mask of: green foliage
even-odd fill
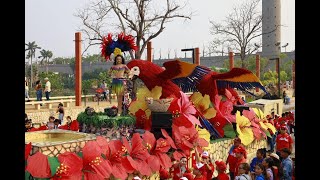
[[[50,82],[51,82],[51,85],[52,91],[56,91],[58,89],[63,89],[64,85],[63,80],[62,82],[63,77],[62,79],[61,75],[53,73],[54,72],[47,72],[49,73],[43,72],[41,73],[40,73],[38,77],[41,81],[43,85],[44,88],[45,84],[44,79],[46,77],[48,77]]]
[[[88,116],[85,112],[81,112],[80,114],[79,112],[77,119],[79,123],[83,123],[87,125],[92,125],[96,127],[101,127],[102,125],[106,125],[110,127],[130,126],[135,124],[135,117],[127,115],[128,116],[122,116],[110,117],[106,115],[102,112],[94,113],[94,115],[90,116]]]
[[[100,54],[95,54],[93,55],[89,55],[82,58],[82,61],[85,62],[100,62],[104,61],[103,56],[102,58]]]
[[[268,85],[270,84],[274,85],[277,84],[278,80],[278,75],[276,71],[269,71],[263,74],[262,82],[264,85]],[[280,71],[280,82],[283,83],[287,80],[287,75],[285,71]]]
[[[235,138],[236,136],[236,134],[233,128],[232,124],[228,124],[223,127],[225,137],[230,138]]]
[[[227,68],[220,68],[213,66],[211,67],[212,71],[213,71],[217,72],[222,73],[228,72],[230,70]]]
[[[60,164],[60,162],[59,162],[57,157],[49,157],[48,155],[47,159],[48,158],[49,165],[51,170],[51,174],[53,177],[56,172],[57,168]]]
[[[87,94],[89,90],[90,89],[92,88],[92,84],[93,80],[83,80],[82,83],[82,90],[85,96]]]

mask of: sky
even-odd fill
[[[74,16],[76,10],[84,7],[90,0],[27,0],[25,3],[25,43],[35,41],[37,45],[44,49],[49,50],[53,52],[53,58],[58,57],[74,57],[75,51],[74,41],[75,33],[78,32],[81,22],[79,18]],[[246,0],[188,0],[187,9],[192,11],[194,15],[192,16],[191,20],[185,21],[181,19],[177,19],[165,25],[165,30],[156,38],[152,40],[153,51],[155,60],[160,57],[160,51],[162,58],[167,58],[169,53],[170,59],[174,57],[176,51],[178,57],[184,57],[184,53],[180,50],[184,48],[192,48],[199,47],[201,53],[213,38],[210,32],[210,20],[214,20],[219,22],[223,21],[230,12],[232,8]],[[289,52],[295,50],[295,0],[281,0],[281,25],[281,45],[289,43],[285,50]],[[92,55],[100,52],[100,46],[95,46],[85,53]],[[142,58],[145,58],[146,51]],[[36,54],[38,57],[40,54]]]

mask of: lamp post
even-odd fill
[[[187,48],[189,49],[181,49],[181,51],[192,51],[192,55],[193,65],[195,63],[195,59],[194,56],[195,58],[194,50],[196,49],[192,48]]]

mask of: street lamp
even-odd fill
[[[192,58],[193,64],[195,64],[195,60],[194,56],[195,58],[194,51],[196,49],[192,48],[187,48],[189,49],[181,49],[181,51],[192,51]]]
[[[285,52],[286,52],[286,48],[289,44],[290,43],[286,43],[286,44],[281,47],[284,48],[285,48]]]

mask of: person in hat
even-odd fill
[[[216,171],[217,169],[218,174],[216,178],[218,180],[230,180],[229,176],[226,174],[226,170],[227,166],[226,166],[225,162],[221,161],[215,161],[216,167]]]
[[[251,176],[249,175],[250,169],[250,167],[248,163],[241,163],[238,168],[238,174],[235,178],[235,180],[251,180]]]
[[[277,135],[276,142],[276,152],[280,157],[280,161],[282,160],[281,153],[280,154],[281,149],[286,148],[290,149],[290,151],[292,151],[292,147],[293,141],[291,137],[287,132],[287,127],[286,125],[282,125],[280,128],[280,134]]]
[[[280,167],[281,171],[282,171],[280,179],[288,180],[292,180],[293,172],[293,164],[292,159],[288,156],[291,154],[291,150],[288,148],[285,148],[281,149],[281,156],[283,160],[282,161]]]
[[[205,180],[207,179],[206,174],[205,172],[203,175],[203,170],[205,165],[201,163],[196,163],[196,165],[194,167],[193,171],[193,175],[194,175],[196,176],[192,179],[197,180]]]
[[[45,79],[44,77],[45,84],[45,88],[44,93],[45,91],[46,100],[50,100],[51,86],[51,82],[50,82],[48,77],[46,77]]]
[[[273,153],[269,154],[269,157],[272,158],[273,161],[272,172],[273,170],[274,180],[280,180],[279,172],[280,164],[281,163],[280,160],[279,156],[275,153]]]
[[[195,148],[195,155],[196,163],[199,164],[203,164],[202,168],[200,170],[203,176],[205,176],[205,179],[210,180],[212,179],[212,176],[214,172],[214,166],[211,161],[209,156],[209,152],[207,151],[203,151],[201,154],[201,158],[200,160],[199,154],[197,148]]]
[[[238,167],[239,167],[241,163],[247,163],[247,152],[245,148],[243,147],[245,146],[238,146],[240,147],[235,148],[234,152],[235,152],[237,160],[235,167],[234,175],[237,176],[238,174]]]
[[[140,180],[142,179],[138,176],[134,176],[133,179],[134,180]]]
[[[234,175],[235,171],[235,167],[237,163],[237,159],[236,156],[235,151],[234,151],[237,147],[242,146],[241,143],[241,139],[238,137],[237,136],[234,140],[234,142],[229,151],[228,156],[226,162],[226,164],[229,164],[229,170],[230,180],[234,180],[235,174]]]

